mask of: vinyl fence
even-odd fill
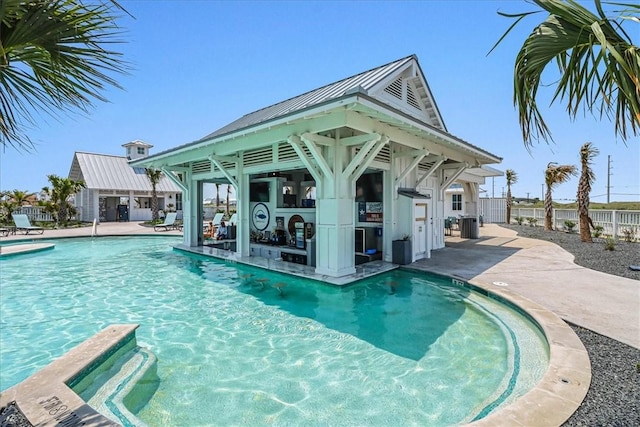
[[[49,213],[45,212],[44,207],[40,206],[22,206],[13,211],[13,213],[20,214],[26,214],[28,217],[31,223],[38,222],[53,222],[54,220],[53,216]],[[79,208],[75,208],[78,210],[78,214],[76,216],[72,216],[71,219],[74,220],[77,218],[80,218],[79,212]]]
[[[635,240],[640,239],[640,211],[622,210],[590,210],[589,214],[594,224],[602,226],[604,235],[619,237],[623,237],[629,233]],[[525,219],[524,224],[528,223],[527,218],[536,218],[535,226],[544,226],[545,212],[543,208],[512,208],[511,218],[511,222],[514,223],[516,217],[521,217]],[[553,209],[552,214],[552,223],[555,229],[565,229],[564,221],[573,221],[576,225],[576,230],[579,223],[579,217],[576,209]]]
[[[506,198],[479,198],[480,210],[480,214],[483,218],[483,222],[488,223],[506,223]]]

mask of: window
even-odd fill
[[[145,153],[145,148],[143,147],[137,147],[137,153],[140,155],[144,155]]]
[[[461,211],[462,209],[462,194],[453,194],[452,197],[452,210],[455,211]]]
[[[182,197],[182,193],[177,193],[176,196],[176,210],[179,211],[183,210],[183,204]]]

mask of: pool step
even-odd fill
[[[147,403],[157,388],[159,381],[157,374],[157,360],[154,354],[146,348],[136,347],[122,357],[117,369],[95,392],[87,402],[92,407],[100,413],[121,424],[125,427],[147,426],[134,415]]]

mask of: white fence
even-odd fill
[[[40,206],[23,206],[14,210],[12,213],[19,214],[26,214],[31,222],[53,222],[54,220],[53,216],[49,213],[45,212],[44,207]],[[69,218],[73,220],[80,217],[78,211],[78,215]]]
[[[16,209],[11,213],[16,214],[26,214],[29,218],[30,222],[53,222],[54,220],[51,214],[44,211],[44,207],[38,206],[23,206]]]
[[[618,237],[624,237],[626,232],[631,231],[635,239],[640,238],[640,211],[622,210],[605,210],[596,209],[588,211],[594,225],[599,225],[603,227],[603,234]],[[552,224],[555,230],[564,228],[564,222],[569,220],[579,225],[579,217],[576,209],[553,209],[552,214]],[[512,208],[511,217],[511,221],[514,222],[516,217],[521,217],[525,219],[525,225],[528,217],[537,219],[536,226],[544,226],[545,211],[544,208]]]
[[[483,222],[488,223],[506,223],[506,198],[479,198],[480,210],[480,214],[483,218]]]

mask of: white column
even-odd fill
[[[395,176],[394,160],[391,163],[391,170],[383,172],[383,253],[384,261],[392,262],[392,243],[396,225],[396,212],[397,190],[395,186],[394,174]]]
[[[249,207],[250,203],[249,198],[250,191],[249,176],[242,171],[242,167],[238,164],[238,173],[236,177],[238,188],[236,188],[236,205],[238,221],[236,231],[236,249],[239,254],[243,256],[250,256],[250,211]]]
[[[349,198],[318,199],[316,209],[316,254],[317,260],[316,273],[336,277],[355,273],[354,236],[354,228],[355,206],[353,197]]]
[[[321,179],[321,185],[316,188],[320,191],[317,201],[316,210],[316,273],[336,277],[344,276],[355,273],[355,255],[354,251],[355,241],[354,233],[355,227],[355,183],[353,179],[342,179],[343,166],[349,163],[347,147],[342,147],[337,139],[335,145],[326,148],[325,158],[333,171],[331,175],[323,173]]]
[[[192,180],[189,172],[186,180],[187,186],[187,191],[183,195],[183,217],[184,227],[183,232],[185,245],[194,247],[199,245],[199,238],[201,238],[202,228],[202,182]]]

